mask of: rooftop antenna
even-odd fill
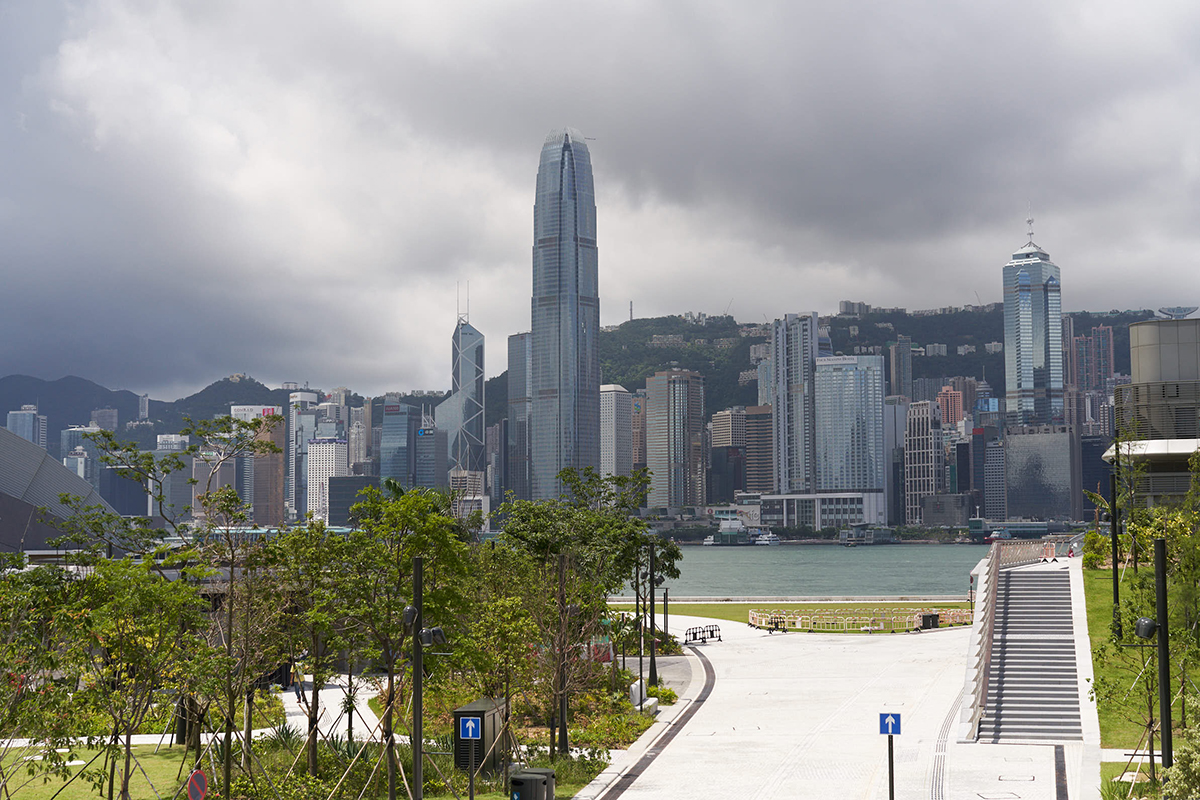
[[[467,281],[466,288],[466,307],[464,312],[462,303],[461,290],[461,282],[456,282],[456,316],[458,322],[469,322],[469,281]]]
[[[1031,201],[1029,202],[1028,215],[1026,221],[1029,228],[1028,232],[1029,244],[1033,245],[1034,234],[1033,225],[1034,219],[1032,215],[1032,210]]]
[[[630,304],[630,321],[633,321],[634,318],[633,313],[634,315],[633,306],[633,302],[631,299]]]

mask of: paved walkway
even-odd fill
[[[879,734],[880,714],[900,715],[902,733],[893,740],[897,798],[1005,798],[1009,800],[1055,800],[1099,797],[1099,739],[1094,704],[1083,702],[1083,741],[1066,743],[958,744],[955,739],[966,665],[969,630],[964,628],[891,635],[769,634],[738,623],[720,622],[724,641],[698,646],[691,657],[691,680],[678,705],[664,709],[654,727],[628,751],[618,753],[609,769],[577,796],[582,800],[660,798],[882,798],[888,798],[887,736]],[[1069,565],[1077,636],[1088,653],[1078,560]],[[671,629],[714,622],[671,614]],[[1080,684],[1091,678],[1090,659],[1080,659]],[[712,681],[705,681],[706,662]]]
[[[347,739],[347,715],[341,711],[346,694],[345,690],[346,682],[345,676],[333,676],[320,692],[318,708],[318,730],[324,739],[335,735],[343,740]],[[356,705],[353,723],[353,732],[355,740],[362,741],[368,738],[379,739],[379,720],[369,707],[368,700],[376,695],[374,684],[361,678],[356,678]],[[287,724],[295,728],[304,736],[308,729],[308,711],[312,690],[311,676],[307,676],[298,697],[293,687],[281,693]]]

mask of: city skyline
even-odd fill
[[[1073,270],[1064,309],[1158,308],[1190,284],[1190,254],[1197,249],[1193,88],[1200,74],[1187,33],[1200,21],[1200,9],[1081,4],[884,8],[868,16],[853,6],[796,6],[564,9],[529,3],[466,12],[418,7],[320,8],[298,16],[265,2],[252,9],[23,2],[0,9],[0,142],[8,167],[0,204],[7,306],[0,318],[0,371],[53,379],[70,373],[164,399],[186,396],[212,376],[242,371],[270,384],[353,385],[364,394],[447,386],[442,355],[459,281],[472,280],[478,299],[471,322],[494,342],[522,329],[532,175],[527,150],[552,127],[570,123],[591,135],[605,252],[601,324],[654,316],[691,310],[760,321],[796,308],[834,309],[841,298],[915,309],[1000,301],[995,259],[1018,245],[1029,202],[1039,220],[1039,241]],[[118,320],[142,346],[133,358],[109,335]],[[544,68],[559,62],[595,64],[584,79]],[[1036,61],[1011,57],[1017,41],[1041,54]]]

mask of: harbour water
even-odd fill
[[[970,572],[987,553],[986,547],[963,545],[904,544],[848,547],[832,545],[796,545],[721,547],[683,546],[680,578],[663,582],[673,598],[701,596],[906,596],[967,595]]]

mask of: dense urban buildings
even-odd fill
[[[7,412],[6,429],[46,450],[47,448],[47,416],[38,413],[37,405],[22,405],[20,410]]]
[[[559,474],[565,468],[600,468],[599,405],[600,372],[596,341],[599,329],[598,257],[593,177],[589,149],[578,131],[568,129],[551,132],[542,148],[534,209],[533,290],[531,305],[532,353],[532,494],[535,499],[556,498],[563,492]]]

